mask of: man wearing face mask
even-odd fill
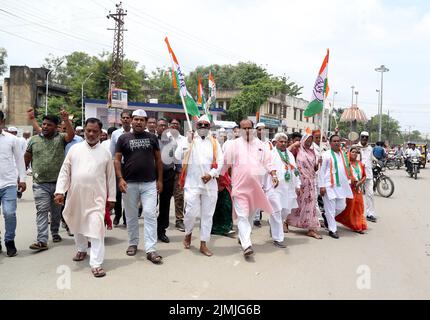
[[[251,120],[246,119],[241,121],[240,125],[241,131],[241,137],[233,141],[228,147],[224,155],[224,160],[223,175],[230,167],[232,170],[232,199],[235,217],[238,219],[239,240],[243,250],[245,258],[253,255],[254,251],[252,247],[251,238],[252,223],[254,218],[255,211],[259,209],[272,215],[273,209],[263,190],[261,181],[266,173],[270,173],[272,179],[272,183],[275,188],[280,184],[276,173],[276,169],[273,164],[271,155],[260,139],[254,137],[253,130],[253,124]]]
[[[191,245],[191,238],[196,218],[200,215],[200,252],[206,256],[211,256],[214,254],[207,248],[207,243],[210,239],[212,224],[212,219],[216,205],[218,193],[217,179],[223,166],[223,156],[221,148],[218,141],[211,136],[210,131],[210,120],[205,114],[198,119],[197,126],[197,133],[193,138],[189,137],[188,146],[176,149],[175,156],[178,159],[183,159],[181,176],[179,183],[183,186],[184,190],[185,214],[184,218],[185,232],[185,237],[183,242],[185,249],[189,249]]]
[[[100,145],[100,136],[102,132],[102,124],[100,120],[95,118],[88,118],[85,124],[85,142],[74,145],[67,155],[60,171],[55,193],[55,202],[60,205],[64,205],[65,193],[68,193],[67,200],[63,213],[65,221],[74,235],[77,252],[72,261],[83,261],[87,255],[88,241],[91,242],[90,264],[92,273],[96,277],[102,277],[106,274],[102,267],[105,249],[104,244],[105,231],[104,222],[104,215],[107,200],[111,209],[113,208],[116,200],[116,185],[114,168],[109,151]]]

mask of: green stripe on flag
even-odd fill
[[[307,119],[308,118],[312,117],[322,112],[323,108],[323,104],[322,101],[317,100],[313,100],[307,107],[305,111],[304,110],[304,115]]]
[[[187,113],[193,117],[195,116],[199,118],[200,114],[197,104],[192,97],[187,94],[184,98],[187,111]]]

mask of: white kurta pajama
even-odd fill
[[[67,192],[67,201],[63,212],[63,216],[72,233],[74,233],[77,250],[80,252],[86,252],[87,246],[86,237],[91,242],[90,265],[92,268],[101,266],[104,256],[104,239],[105,233],[104,218],[106,201],[116,202],[116,186],[114,169],[110,153],[98,143],[93,147],[89,146],[87,142],[83,142],[72,147],[67,155],[61,168],[57,182],[55,193],[64,194]]]
[[[273,213],[269,218],[269,223],[271,228],[271,232],[273,240],[279,242],[283,242],[284,240],[283,222],[293,209],[298,207],[296,188],[300,188],[301,184],[300,177],[295,175],[294,169],[289,166],[288,171],[290,175],[290,180],[287,182],[285,178],[287,171],[285,162],[282,160],[277,148],[273,148],[271,152],[273,165],[275,166],[276,173],[280,184],[274,189],[271,175],[267,174],[265,180],[264,189],[273,209]],[[290,165],[296,168],[296,163],[293,155],[287,148],[286,152],[288,155]]]
[[[364,192],[365,212],[367,217],[375,217],[374,195],[373,186],[374,188],[373,179],[373,160],[376,160],[373,155],[373,149],[369,144],[365,147],[362,146],[361,141],[359,144],[360,148],[361,162],[364,164],[366,173],[366,179],[364,185]]]
[[[220,145],[217,140],[214,140],[217,148],[217,156],[216,158],[217,168],[212,168],[213,156],[213,144],[211,140],[208,136],[203,139],[197,135],[194,139],[188,163],[184,188],[184,198],[185,208],[184,216],[185,234],[190,235],[194,228],[196,218],[200,216],[201,223],[200,226],[200,240],[207,242],[210,240],[212,225],[212,219],[216,206],[218,195],[218,186],[216,178],[219,176],[224,162],[223,155]],[[185,144],[180,148],[178,147],[175,152],[175,156],[178,160],[182,160],[192,144]],[[205,184],[201,178],[206,174],[210,174],[214,178]]]
[[[331,150],[325,151],[322,156],[323,160],[320,170],[319,177],[319,188],[326,187],[326,193],[323,197],[325,214],[327,220],[329,231],[333,232],[337,232],[337,225],[335,220],[335,216],[343,212],[346,207],[346,198],[353,199],[353,194],[350,186],[350,182],[342,158],[343,156],[341,152],[338,153],[334,152],[337,162],[339,180],[340,186],[337,186],[335,177],[336,173],[336,167],[332,155]]]

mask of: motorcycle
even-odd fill
[[[380,163],[376,162],[375,161],[372,169],[373,173],[373,190],[374,192],[378,191],[378,192],[382,197],[389,198],[394,192],[395,188],[394,183],[391,178],[387,177],[383,172],[383,169]]]
[[[410,169],[409,174],[411,178],[417,179],[417,175],[420,171],[420,159],[417,158],[419,157],[412,157],[410,160]]]
[[[396,160],[396,156],[389,154],[385,162],[385,166],[390,170],[394,170],[395,169],[397,164]]]
[[[404,164],[404,157],[400,155],[397,155],[395,158],[395,165],[397,169],[400,169]]]

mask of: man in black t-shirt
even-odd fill
[[[119,137],[116,145],[115,158],[115,169],[117,177],[119,181],[119,187],[123,195],[129,239],[129,246],[126,252],[130,257],[136,255],[139,239],[138,206],[140,200],[143,207],[145,248],[147,255],[147,259],[158,265],[162,262],[162,257],[156,253],[157,233],[157,216],[156,212],[157,198],[157,192],[162,193],[163,183],[163,168],[157,136],[145,131],[147,119],[147,113],[140,109],[133,112],[132,117],[133,133],[125,133]],[[120,163],[123,157],[123,164]]]

